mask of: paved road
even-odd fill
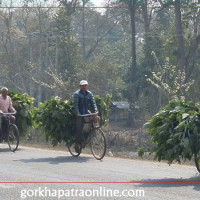
[[[164,163],[145,161],[121,159],[117,158],[110,158],[106,157],[103,161],[97,161],[90,155],[82,155],[78,158],[71,157],[67,151],[54,151],[22,147],[15,153],[9,152],[7,145],[0,144],[0,158],[1,162],[0,169],[0,199],[6,200],[31,199],[121,199],[170,200],[177,199],[186,200],[190,199],[195,200],[200,199],[200,184],[195,182],[200,182],[200,177],[195,167],[175,164],[170,166]],[[114,183],[101,183],[103,182],[116,182]],[[14,182],[25,182],[23,183],[12,183]],[[39,183],[29,183],[31,182],[41,182]],[[77,182],[87,182],[85,183],[75,183]],[[123,183],[115,183],[117,182],[125,182]],[[61,183],[54,183],[56,182],[63,182]],[[64,182],[71,182],[69,183],[62,183]]]

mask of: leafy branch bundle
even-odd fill
[[[152,136],[152,143],[155,145],[151,151],[151,153],[156,152],[155,159],[162,160],[167,160],[170,164],[175,160],[180,163],[182,158],[185,162],[186,158],[190,160],[194,154],[195,158],[200,157],[200,104],[196,105],[192,102],[186,103],[182,101],[171,101],[166,107],[153,117],[149,122],[144,125],[148,129],[148,133]]]
[[[24,94],[16,93],[18,92],[9,91],[9,96],[11,97],[13,104],[13,106],[16,110],[17,111],[16,116],[16,124],[19,130],[20,137],[22,137],[26,136],[29,132],[29,131],[33,126],[34,123],[33,118],[33,113],[34,109],[33,102],[34,104],[34,99],[32,98],[27,94],[26,93]]]
[[[100,120],[100,126],[106,125],[108,121],[109,110],[110,102],[112,97],[111,95],[107,95],[106,98],[105,102],[103,99],[104,98],[101,98],[98,94],[97,96],[96,94],[95,99],[97,106],[99,114]]]
[[[67,100],[65,101],[57,97],[57,98],[54,97],[47,101],[46,101],[39,106],[41,107],[37,109],[36,114],[36,121],[38,125],[38,126],[42,127],[47,140],[51,140],[53,145],[55,146],[59,143],[63,141],[66,143],[70,140],[71,140],[74,134],[75,126],[75,116],[73,112],[73,110],[72,99]],[[105,103],[103,99],[99,96],[95,96],[95,98],[100,115],[101,119],[100,124],[102,125],[106,123],[108,115],[108,109],[109,105]]]

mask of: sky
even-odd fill
[[[100,7],[98,6],[103,6],[103,2],[106,0],[91,0],[91,2],[93,2],[95,6]]]
[[[91,0],[91,2],[95,5],[93,6],[100,7],[104,6],[104,4],[105,0]],[[8,0],[0,0],[0,2],[1,2],[3,6],[10,6],[10,4],[11,0],[10,1]],[[23,2],[23,0],[14,0],[12,6],[18,6],[20,2]],[[38,1],[36,0],[35,0],[36,3]],[[54,1],[56,0],[52,0],[52,2]],[[32,1],[34,2],[34,0]]]

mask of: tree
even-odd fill
[[[122,35],[118,25],[119,21],[119,17],[116,15],[109,9],[106,10],[105,13],[101,13],[95,10],[91,9],[76,9],[76,13],[74,13],[73,20],[73,32],[77,34],[77,38],[80,42],[82,47],[83,61],[85,62],[89,61],[95,57],[93,56],[95,56],[99,46],[101,46],[104,41],[111,42],[108,38],[113,37],[118,35]],[[83,4],[85,5],[90,5],[90,1],[88,1]],[[83,16],[81,21],[79,18],[80,15]]]
[[[193,39],[189,48],[188,55],[186,55],[186,48],[185,44],[182,18],[182,13],[180,7],[184,6],[184,5],[188,6],[189,5],[194,6],[198,3],[196,2],[189,2],[188,0],[184,1],[176,0],[172,1],[168,1],[168,2],[160,0],[161,5],[165,7],[166,6],[174,6],[175,13],[175,17],[176,37],[178,50],[177,51],[177,56],[178,62],[177,62],[179,69],[182,74],[185,73],[187,73],[187,78],[186,80],[187,82],[191,74],[189,71],[190,60],[191,62],[195,57],[198,46],[200,42],[200,32],[198,35],[197,30],[198,25],[195,22],[194,27],[194,34]],[[185,92],[181,86],[179,93],[179,96],[185,96]],[[199,17],[199,10],[196,10],[197,14],[196,15],[196,21]],[[181,79],[179,81],[180,85],[184,85],[184,81],[183,83]]]
[[[129,0],[125,2],[124,1],[120,1],[123,2],[129,6],[130,15],[131,25],[131,35],[132,41],[131,45],[132,51],[132,62],[130,70],[130,75],[129,92],[130,110],[128,122],[128,125],[132,127],[135,125],[134,120],[135,122],[134,114],[135,116],[135,111],[136,93],[136,82],[137,84],[136,77],[137,70],[136,51],[136,24],[136,8],[134,8],[137,4],[137,0]]]
[[[197,6],[196,2],[186,1],[159,1],[163,7],[172,7],[172,9],[155,9],[151,12],[149,8],[148,11],[149,14],[153,13],[152,22],[149,31],[149,37],[147,34],[147,41],[144,36],[144,54],[145,56],[143,60],[142,65],[139,69],[140,71],[140,77],[144,77],[144,72],[146,76],[151,77],[151,72],[155,73],[159,70],[156,66],[156,64],[150,51],[154,51],[161,62],[163,66],[166,58],[170,58],[170,62],[178,68],[176,73],[180,75],[179,76],[178,83],[180,87],[178,93],[179,98],[183,98],[187,97],[188,91],[185,91],[185,86],[190,80],[194,75],[192,74],[193,68],[199,64],[196,61],[197,57],[195,56],[198,49],[199,42],[198,39],[198,26],[196,22],[198,19],[199,12],[198,9],[191,8],[185,9],[180,9],[181,6],[185,6],[190,7]],[[140,84],[139,84],[142,89],[142,92],[146,92],[144,88],[148,89],[146,93],[149,99],[148,101],[151,102],[151,106],[156,105],[163,106],[156,101],[160,98],[152,99],[155,94],[154,91],[161,96],[161,92],[157,91],[150,86],[146,85],[142,78],[139,78]],[[142,99],[145,95],[141,95]],[[154,108],[159,109],[157,106]],[[180,77],[186,77],[183,79]],[[142,3],[144,4],[144,0]]]

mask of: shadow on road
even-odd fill
[[[21,149],[18,149],[14,152],[13,152],[7,147],[8,148],[4,147],[6,148],[0,148],[0,153],[3,152],[17,153],[17,151],[21,151]]]
[[[10,152],[13,153],[9,150],[11,149],[5,148],[1,149],[0,148],[0,152]]]
[[[0,143],[0,153],[3,152],[8,152],[12,153],[14,152],[10,151],[8,144],[9,143],[4,142],[2,143]],[[17,153],[18,151],[22,151],[23,149],[19,146],[21,145],[19,145],[16,151],[16,152],[13,153]]]
[[[200,191],[200,175],[198,174],[197,176],[186,179],[181,179],[183,178],[177,179],[167,179],[169,178],[163,179],[149,179],[139,181],[141,182],[140,186],[142,187],[146,187],[167,188],[174,187],[172,188],[179,187],[184,187],[193,186],[195,191]],[[135,181],[130,181],[133,182]]]
[[[71,162],[80,163],[87,162],[89,160],[94,158],[85,157],[81,157],[75,158],[71,156],[58,156],[60,157],[55,157],[39,158],[34,158],[26,159],[14,160],[16,161],[26,163],[47,163],[52,164],[67,163]]]

